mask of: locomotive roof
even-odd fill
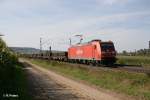
[[[95,39],[90,41],[91,42],[96,41],[100,41],[100,42],[102,41],[98,39]]]
[[[80,46],[92,43],[92,42],[96,42],[107,43],[112,43],[112,41],[102,41],[98,39],[93,39],[95,40],[92,40],[88,42],[82,43],[81,44],[79,43],[71,46]]]

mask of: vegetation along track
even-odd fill
[[[131,66],[124,66],[122,67],[118,67],[117,70],[123,70],[131,72],[143,73],[148,74],[150,75],[150,69],[141,67]]]
[[[107,65],[91,65],[83,64],[73,63],[63,62],[69,64],[77,66],[76,65],[83,67],[87,67],[95,69],[99,70],[97,69],[111,70],[118,70],[132,72],[139,73],[143,73],[149,75],[150,75],[150,68],[144,68],[143,66],[135,65],[129,65],[121,64]]]
[[[118,70],[132,72],[140,73],[144,73],[150,75],[150,68],[145,68],[141,66],[135,65],[125,65],[115,64],[113,65],[108,66],[110,65],[107,66],[105,65],[106,66],[102,65],[97,66],[87,65],[90,67],[94,68],[94,67],[98,69],[101,68],[99,69],[112,70]]]

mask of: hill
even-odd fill
[[[27,47],[9,47],[13,52],[17,53],[26,54],[39,53],[41,51],[39,49]]]

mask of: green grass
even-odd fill
[[[51,61],[51,62],[40,60],[29,60],[33,63],[39,65],[43,67],[60,73],[61,74],[74,78],[78,80],[81,80],[87,82],[92,85],[96,85],[98,87],[108,89],[117,93],[121,93],[132,96],[140,100],[150,100],[150,78],[148,75],[136,73],[131,73],[120,71],[111,71],[97,70],[84,67],[81,65],[77,65],[77,66],[69,64],[59,62]]]
[[[148,66],[150,67],[150,57],[142,56],[117,56],[118,60],[117,63],[122,64],[135,65],[141,65],[145,67],[149,67]]]
[[[23,65],[21,64],[16,64],[15,66],[14,64],[12,68],[12,66],[10,67],[7,66],[7,68],[4,68],[0,67],[0,73],[1,71],[0,76],[0,100],[31,100],[31,98],[28,93],[27,86],[27,81],[26,76],[23,70],[22,71],[22,67]],[[10,95],[18,95],[18,97],[8,97],[4,97],[4,95],[6,96],[7,94]]]

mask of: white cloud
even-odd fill
[[[62,0],[4,0],[0,5],[0,19],[1,17],[0,24],[1,22],[0,30],[5,34],[6,32],[6,37],[4,37],[8,42],[10,46],[24,46],[39,47],[39,37],[41,37],[41,33],[45,35],[43,37],[51,38],[52,43],[56,43],[52,45],[54,46],[55,44],[55,49],[59,49],[61,45],[61,49],[67,48],[68,42],[68,38],[74,35],[74,34],[78,34],[83,33],[86,38],[90,40],[91,39],[98,38],[106,40],[112,39],[117,45],[117,49],[121,50],[124,49],[129,49],[129,47],[133,48],[135,47],[139,48],[138,47],[135,42],[135,40],[133,44],[129,44],[130,46],[128,47],[128,43],[131,43],[132,38],[130,38],[136,34],[134,33],[138,33],[137,34],[146,33],[145,31],[137,29],[136,30],[132,29],[124,29],[119,26],[119,23],[117,27],[114,24],[118,22],[123,23],[130,21],[128,20],[137,19],[143,19],[144,16],[149,16],[150,12],[148,11],[140,12],[142,11],[135,12],[121,13],[105,15],[104,13],[98,15],[93,13],[90,15],[90,11],[89,14],[90,16],[86,16],[85,14],[80,14],[76,16],[71,15],[73,14],[74,9],[79,6],[77,4],[75,8],[72,8],[68,13],[68,8],[62,4],[61,5]],[[130,1],[128,0],[98,0],[96,1],[100,4],[106,5],[121,4],[125,4]],[[52,13],[55,12],[65,17],[62,18],[59,16]],[[110,24],[112,24],[111,28],[106,26]],[[138,40],[136,40],[140,45],[140,47],[142,47],[142,43],[141,45]],[[41,11],[43,13],[38,13]],[[129,41],[125,42],[127,41],[125,40],[131,40]],[[146,19],[147,23],[149,22]],[[130,34],[134,34],[134,35],[130,35]]]
[[[141,47],[142,49],[142,43],[138,42],[141,45],[134,45],[138,40],[132,42],[132,38],[137,34],[140,34],[141,36],[142,31],[141,31],[137,29],[124,29],[119,27],[115,28],[109,28],[105,27],[104,29],[97,29],[93,28],[93,25],[99,23],[106,23],[121,22],[123,23],[138,16],[141,17],[141,16],[150,15],[150,13],[148,12],[136,12],[132,13],[126,13],[116,14],[108,16],[92,17],[83,17],[79,19],[72,19],[68,20],[68,19],[57,23],[55,24],[46,26],[47,28],[47,32],[49,29],[49,33],[47,33],[47,36],[53,37],[53,41],[55,37],[55,45],[59,45],[63,46],[57,42],[59,42],[64,41],[62,40],[68,41],[69,37],[74,36],[74,34],[79,34],[83,33],[83,34],[87,41],[88,40],[96,38],[98,38],[106,40],[113,40],[116,44],[117,50],[121,51],[122,50],[132,50],[128,47],[136,48]],[[128,42],[124,42],[127,41],[128,39]],[[100,25],[103,26],[103,24]],[[142,32],[144,33],[146,33],[146,32]],[[60,46],[56,47],[58,48]],[[127,44],[130,43],[129,45]],[[135,46],[132,46],[133,45]],[[65,46],[64,47],[65,49]]]
[[[94,17],[96,16],[91,17],[87,17],[83,16],[78,19],[74,18],[70,19],[64,19],[63,21],[55,23],[52,26],[51,24],[46,26],[53,32],[63,33],[70,32],[80,32],[82,30],[86,30],[88,31],[93,29],[91,28],[89,30],[90,25],[92,27],[92,26],[97,24],[98,23],[100,24],[100,23],[104,23],[104,24],[109,23],[113,23],[120,22],[122,23],[134,18],[141,17],[146,15],[150,15],[150,13],[148,12],[135,12],[131,13],[122,13],[111,15],[104,16]],[[104,25],[102,24],[100,25],[102,26]]]
[[[129,0],[97,0],[98,3],[101,4],[107,5],[120,4],[125,4],[129,2]]]

